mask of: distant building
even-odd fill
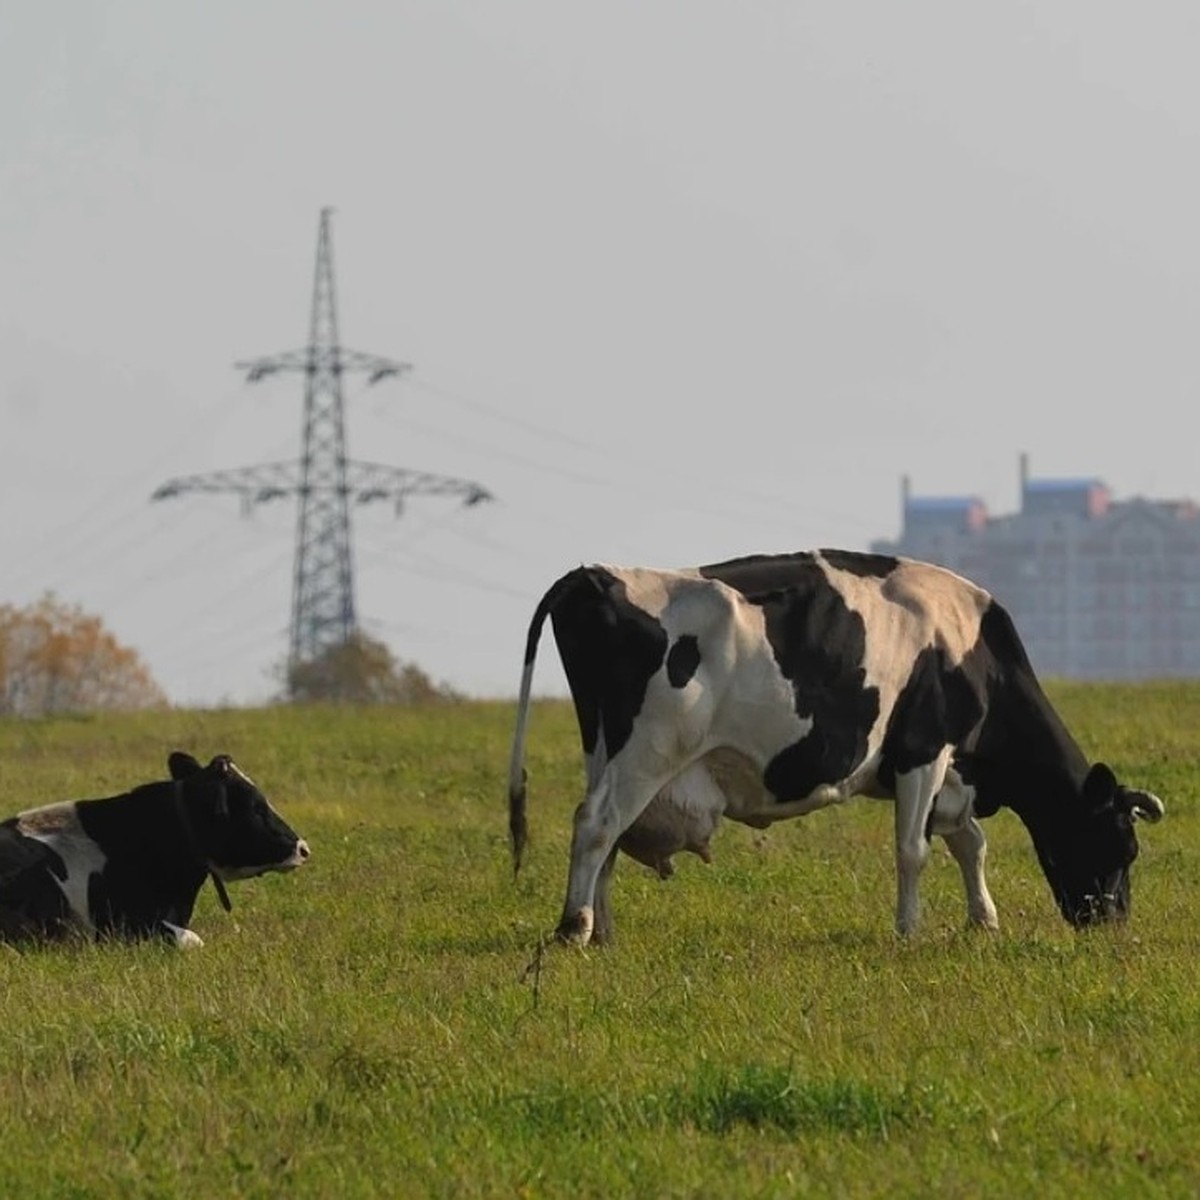
[[[903,527],[899,540],[874,542],[871,549],[937,562],[986,586],[1011,613],[1037,671],[1044,676],[1120,680],[1200,676],[1200,509],[1193,501],[1115,500],[1099,479],[1030,479],[1026,455],[1021,456],[1021,510],[1013,515],[991,517],[979,497],[913,497],[906,477],[903,483]]]

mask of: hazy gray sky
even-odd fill
[[[392,1],[311,5],[268,0],[169,5],[147,0],[0,1],[0,601],[29,602],[47,589],[100,615],[180,704],[264,700],[286,647],[296,509],[286,502],[242,519],[232,496],[148,501],[165,478],[294,457],[299,451],[302,386],[295,375],[248,386],[231,362],[301,346],[306,340],[319,208],[331,204],[343,344],[414,363],[410,378],[347,391],[350,455],[480,481],[499,502],[466,510],[445,499],[416,500],[399,520],[380,507],[355,514],[359,617],[402,658],[473,695],[515,694],[528,616],[552,579],[583,560],[677,567],[751,552],[866,543],[899,532],[899,476],[923,494],[980,494],[994,513],[1015,508],[1020,451],[1040,476],[1099,475],[1118,496],[1200,497],[1196,459],[1200,313],[1200,7],[1184,2],[884,0]],[[537,688],[559,691],[562,677],[547,637]]]

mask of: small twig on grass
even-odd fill
[[[537,1009],[540,996],[540,984],[543,956],[546,949],[552,939],[550,935],[542,935],[539,939],[532,959],[524,970],[521,976],[522,983],[528,980],[532,973],[533,979],[533,997],[532,1008]]]

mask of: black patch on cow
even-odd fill
[[[747,597],[780,590],[793,586],[799,578],[806,578],[815,570],[824,579],[813,552],[802,551],[789,554],[747,556],[697,568],[703,578],[719,580]]]
[[[582,567],[565,577],[551,613],[558,648],[575,706],[584,753],[592,754],[602,728],[606,755],[611,760],[629,740],[635,719],[643,706],[648,681],[662,665],[669,637],[658,620],[629,600],[624,583],[610,572],[598,567]]]
[[[917,656],[908,679],[901,691],[890,715],[882,746],[878,781],[887,792],[894,792],[895,777],[932,762],[946,745],[959,747],[985,714],[981,683],[961,666],[951,666],[941,648],[927,647]]]
[[[1079,792],[1088,769],[1088,761],[1043,692],[1009,614],[1000,604],[992,602],[982,615],[979,641],[965,657],[961,668],[984,699],[986,713],[979,726],[957,751],[954,764],[964,780],[976,789],[975,813],[984,817],[994,814],[1002,804],[1024,818],[1024,806],[1055,810]]]
[[[831,568],[865,578],[885,578],[897,568],[899,561],[897,557],[834,549],[823,549],[816,553],[805,551],[773,555],[751,555],[701,567],[698,572],[705,578],[718,579],[747,596],[792,587],[798,578],[816,570],[825,579],[820,567],[821,559]]]
[[[848,607],[813,554],[802,553],[783,556],[759,556],[701,568],[701,574],[728,584],[762,609],[766,635],[780,671],[791,683],[797,716],[814,721],[809,734],[774,757],[764,772],[764,784],[781,802],[806,797],[819,785],[845,779],[866,755],[867,737],[879,714],[879,689],[866,686],[864,667],[866,632],[863,617]]]
[[[91,919],[100,935],[143,937],[159,934],[162,919],[184,928],[189,923],[197,894],[208,873],[171,798],[171,783],[144,784],[121,796],[77,802],[76,809],[82,829],[104,852],[106,861],[102,870],[91,874],[88,881],[88,902]]]
[[[1017,815],[1030,833],[1038,859],[1064,918],[1076,926],[1127,915],[1130,903],[1129,866],[1137,855],[1137,839],[1127,807],[1118,803],[1119,787],[1106,767],[1089,767],[1088,760],[1043,692],[1009,614],[994,602],[983,615],[980,640],[963,666],[985,684],[987,711],[984,720],[956,754],[955,763],[964,779],[976,788],[975,815],[988,816],[1003,804]]]
[[[980,631],[980,643],[986,648],[993,660],[1004,666],[1006,673],[1021,672],[1034,680],[1034,672],[1023,644],[1009,614],[1000,604],[992,601],[981,616]]]
[[[853,574],[860,577],[885,578],[897,568],[899,561],[896,557],[878,554],[870,554],[834,549],[821,549],[821,556],[831,568]]]
[[[693,677],[700,662],[700,653],[697,637],[691,634],[684,634],[679,637],[672,646],[667,656],[666,666],[669,683],[676,688],[683,688]]]

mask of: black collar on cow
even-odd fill
[[[228,914],[232,911],[231,903],[225,886],[212,862],[204,853],[195,834],[194,826],[183,802],[183,781],[175,780],[172,784],[172,795],[176,811],[188,845],[197,863],[205,868],[207,874],[211,879],[222,906]],[[223,789],[223,784],[217,785]]]

